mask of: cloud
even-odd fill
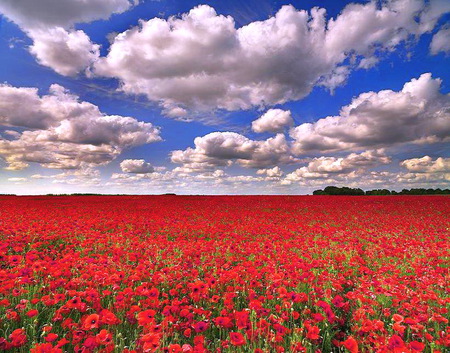
[[[265,175],[270,178],[279,178],[285,173],[277,166],[274,167],[270,169],[261,169],[257,170],[257,174],[260,175]]]
[[[235,162],[244,167],[253,168],[261,168],[273,166],[280,164],[287,164],[296,161],[290,154],[290,148],[283,134],[278,134],[274,137],[261,141],[256,141],[234,132],[214,132],[202,137],[195,138],[194,143],[195,147],[184,150],[176,150],[171,153],[171,162],[178,164],[182,164],[185,169],[193,172],[202,171],[219,167],[229,166]]]
[[[67,170],[63,172],[58,174],[48,175],[35,174],[30,177],[31,179],[38,180],[44,179],[49,180],[54,184],[80,185],[88,186],[93,185],[98,185],[101,183],[100,172],[96,169],[89,167],[84,166],[79,169],[71,170]]]
[[[0,4],[0,12],[6,15],[12,21],[24,28],[33,28],[70,27],[77,23],[94,21],[100,19],[108,19],[111,14],[125,12],[133,3],[128,0],[91,0],[87,1],[71,0],[41,0],[37,1],[33,0],[3,0]]]
[[[423,156],[425,157],[408,159],[401,162],[400,165],[408,170],[408,173],[399,173],[397,176],[397,180],[402,184],[418,186],[414,184],[419,184],[423,187],[430,187],[430,184],[437,184],[434,186],[439,186],[448,187],[448,183],[450,182],[450,158],[439,157],[434,159],[429,156]]]
[[[277,104],[300,99],[308,95],[314,86],[321,85],[331,89],[344,84],[352,69],[356,67],[361,59],[360,67],[367,68],[375,64],[374,55],[380,51],[392,51],[401,43],[433,29],[438,18],[450,9],[444,2],[399,0],[383,2],[381,7],[376,0],[365,4],[348,4],[337,17],[327,21],[325,9],[297,10],[292,6],[284,6],[272,17],[236,29],[233,17],[220,15],[208,5],[200,5],[178,18],[141,20],[137,26],[117,35],[113,41],[108,55],[95,63],[95,71],[98,75],[119,78],[120,89],[127,93],[144,95],[151,101],[159,102],[170,117],[185,115],[187,110],[203,110],[224,109],[230,111]],[[356,58],[353,65],[348,63],[349,58]]]
[[[13,178],[8,178],[8,181],[15,182],[22,182],[27,181],[27,178],[15,177],[11,177]]]
[[[257,133],[268,132],[283,132],[286,127],[294,124],[291,114],[289,110],[287,111],[279,109],[270,109],[264,114],[256,120],[252,122],[252,130]]]
[[[440,157],[434,160],[429,156],[425,156],[421,158],[408,159],[401,162],[400,165],[405,168],[410,172],[423,173],[437,173],[450,172],[450,158],[444,158]]]
[[[430,46],[430,51],[432,55],[436,55],[441,52],[445,52],[445,56],[450,54],[450,27],[446,27],[438,31],[433,37]]]
[[[383,149],[377,150],[370,150],[360,153],[352,153],[345,157],[338,158],[336,157],[321,157],[312,159],[307,166],[302,167],[287,175],[285,179],[286,182],[303,181],[309,179],[326,179],[333,178],[337,175],[345,175],[346,178],[354,178],[366,171],[367,167],[372,167],[384,164],[388,164],[392,161],[385,153]]]
[[[358,66],[359,69],[369,69],[375,66],[379,61],[379,60],[377,57],[373,56],[372,57],[364,58],[361,60]]]
[[[425,188],[434,187],[443,187],[448,188],[450,180],[450,173],[401,173],[396,176],[397,181],[401,184],[406,186],[419,187],[427,187]]]
[[[404,85],[402,90],[398,92],[390,90],[364,93],[353,99],[351,103],[341,109],[340,115],[327,117],[312,123],[304,123],[290,130],[290,135],[294,140],[293,149],[295,153],[301,154],[313,151],[335,151],[368,148],[390,146],[401,143],[431,143],[441,141],[447,141],[450,134],[450,95],[440,93],[441,79],[432,79],[431,74],[426,73]]]
[[[44,66],[50,67],[58,73],[65,76],[73,76],[89,67],[94,62],[99,58],[99,45],[92,43],[86,33],[80,30],[67,31],[60,27],[56,27],[46,30],[32,31],[29,36],[33,39],[33,44],[30,48],[30,52],[35,55],[39,63]]]
[[[120,167],[123,172],[130,173],[142,174],[145,173],[151,173],[155,170],[153,166],[149,163],[142,159],[126,159],[120,163]]]
[[[87,1],[69,0],[42,0],[38,1],[32,0],[2,0],[0,4],[0,12],[20,27],[33,41],[30,51],[37,59],[40,64],[51,68],[61,75],[73,76],[85,70],[99,57],[99,45],[93,43],[84,31],[72,29],[76,23],[84,23],[96,20],[109,18],[112,14],[121,13],[127,10],[133,3],[128,0],[91,0]]]
[[[36,88],[13,87],[2,83],[0,87],[0,125],[19,128],[24,131],[17,132],[15,139],[0,139],[0,155],[10,164],[6,169],[13,170],[23,169],[31,162],[38,163],[47,168],[71,169],[85,166],[106,164],[115,158],[125,149],[144,144],[160,141],[159,130],[150,123],[140,122],[130,117],[103,114],[97,106],[87,102],[79,101],[78,97],[71,94],[61,86],[55,84],[50,87],[49,94],[40,97]]]

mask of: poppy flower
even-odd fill
[[[142,311],[137,314],[137,317],[138,323],[140,326],[144,326],[154,322],[156,313],[156,311],[152,309],[147,309],[149,310]]]
[[[239,332],[230,332],[230,341],[232,345],[237,346],[241,346],[245,344],[246,342],[245,337]]]
[[[49,335],[48,333],[46,337],[45,335],[45,341],[47,342],[51,342],[55,341],[58,337],[58,335],[54,333],[49,333]]]
[[[342,342],[342,345],[351,353],[357,353],[359,352],[358,348],[358,344],[355,338],[351,336],[349,336],[346,340]]]
[[[206,322],[202,321],[199,321],[201,322],[197,322],[194,326],[194,329],[196,333],[200,333],[206,331],[208,327],[208,324]]]
[[[27,316],[31,318],[39,314],[38,310],[34,309],[29,310],[26,314]]]
[[[308,331],[306,337],[311,340],[315,340],[319,339],[320,336],[319,335],[320,330],[318,326],[308,326]]]
[[[96,342],[101,345],[108,345],[112,343],[112,335],[108,330],[104,329],[102,329],[96,336]]]
[[[90,330],[94,329],[99,327],[99,318],[100,318],[98,314],[90,314],[92,315],[88,315],[85,319],[82,328],[87,331]]]

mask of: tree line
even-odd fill
[[[446,195],[450,194],[450,189],[442,189],[438,188],[436,189],[428,188],[430,189],[420,188],[404,189],[398,192],[399,191],[384,189],[377,189],[365,191],[359,188],[341,187],[332,186],[328,186],[323,189],[315,190],[312,195],[352,195],[356,196],[369,195]]]

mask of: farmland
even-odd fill
[[[335,196],[121,196],[11,197],[1,196],[0,204],[0,350],[15,352],[372,352],[448,352],[450,348],[450,221],[450,198],[443,196],[389,196],[355,197]]]

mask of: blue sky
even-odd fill
[[[0,193],[28,194],[86,192],[118,193],[253,194],[302,194],[327,185],[347,185],[368,188],[448,187],[450,178],[450,69],[450,6],[448,1],[393,0],[384,2],[288,1],[162,1],[94,0],[88,3],[72,0],[60,1],[60,7],[51,5],[55,0],[44,0],[46,11],[40,11],[35,2],[6,0],[0,7],[0,143]]]

